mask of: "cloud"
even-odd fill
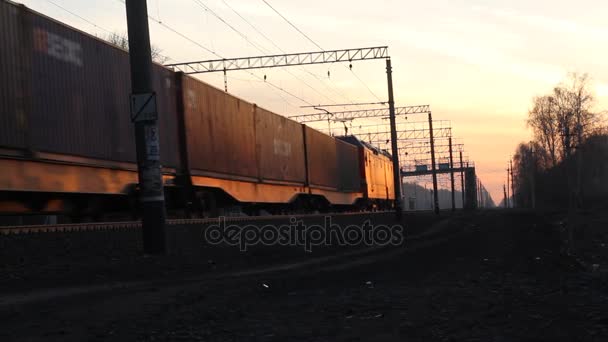
[[[558,83],[566,72],[562,67],[550,64],[531,62],[516,58],[501,50],[501,42],[497,41],[492,45],[475,43],[468,39],[440,32],[433,32],[415,31],[401,27],[397,28],[385,27],[387,31],[398,31],[400,35],[396,38],[402,43],[416,48],[428,50],[457,59],[480,68],[496,72],[513,75],[529,80],[550,84]]]
[[[515,21],[531,26],[537,27],[547,31],[563,33],[575,35],[578,38],[599,41],[608,41],[608,28],[600,27],[595,27],[567,20],[540,15],[532,14],[524,14],[511,9],[489,8],[481,6],[474,6],[472,10],[493,15],[497,17]]]

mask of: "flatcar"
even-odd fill
[[[0,115],[0,214],[53,213],[68,214],[73,217],[94,216],[128,209],[136,214],[138,185],[133,127],[129,115],[130,74],[128,52],[109,43],[7,0],[0,0]],[[213,216],[235,210],[251,214],[296,211],[389,208],[394,200],[391,156],[351,137],[337,139],[259,107],[194,78],[154,64],[153,77],[159,112],[159,129],[164,188],[168,210],[176,214]]]

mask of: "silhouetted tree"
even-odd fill
[[[541,171],[554,166],[552,159],[542,145],[533,141],[528,143],[520,143],[513,158],[514,179],[516,203],[521,207],[536,207],[536,179]]]
[[[533,109],[529,111],[527,125],[533,129],[534,135],[536,140],[543,148],[547,152],[552,166],[557,165],[558,159],[558,153],[559,133],[558,120],[555,102],[553,96],[543,96],[534,98],[533,103]]]
[[[124,34],[114,33],[110,33],[105,39],[106,41],[123,49],[129,51],[128,37]],[[152,44],[151,49],[152,60],[160,64],[163,64],[169,60],[169,57],[162,55],[162,51],[159,47]]]
[[[583,198],[598,198],[599,194],[605,194],[604,187],[599,185],[601,181],[607,181],[603,161],[594,157],[608,151],[608,146],[601,147],[606,141],[608,130],[605,120],[606,113],[593,112],[594,97],[591,89],[589,75],[572,73],[566,80],[554,88],[550,94],[534,98],[532,108],[528,114],[527,125],[533,129],[534,141],[519,145],[514,156],[514,177],[516,202],[522,206],[534,206],[538,196],[539,204],[572,208],[583,207]],[[590,181],[595,182],[592,186]]]
[[[556,166],[558,162],[570,156],[575,148],[583,142],[586,137],[597,129],[600,115],[591,111],[594,102],[594,98],[589,85],[589,78],[587,74],[581,75],[574,73],[569,75],[567,80],[553,89],[552,94],[534,98],[532,108],[529,112],[527,123],[533,130],[535,139],[548,153],[552,166]]]

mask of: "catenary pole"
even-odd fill
[[[401,174],[401,170],[399,162],[399,154],[397,138],[396,123],[394,97],[393,92],[392,69],[390,58],[386,58],[386,66],[388,89],[389,115],[391,139],[391,145],[393,169],[395,204],[395,214],[397,220],[401,220],[402,215],[401,198],[402,189]]]
[[[156,95],[153,90],[152,71],[152,63],[146,1],[136,0],[126,0],[126,5],[132,90],[131,99],[131,119],[134,123],[138,172],[139,186],[139,200],[142,216],[142,229],[144,254],[162,254],[166,252],[165,222],[166,216],[161,169],[158,125],[157,120]]]
[[[433,125],[432,114],[429,110],[428,116],[429,132],[430,146],[431,158],[431,162],[433,186],[434,198],[433,197],[434,210],[435,214],[439,215],[440,211],[439,207],[438,192],[437,174],[435,156],[435,146],[433,130]]]

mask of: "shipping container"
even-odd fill
[[[0,148],[13,148],[22,149],[26,148],[26,136],[27,118],[26,99],[23,93],[24,73],[24,64],[26,60],[22,46],[24,42],[22,24],[24,17],[18,6],[0,0]]]
[[[189,165],[193,174],[203,174],[225,178],[247,178],[251,181],[259,180],[258,164],[256,156],[256,137],[254,127],[254,105],[230,95],[225,92],[191,77],[183,76],[182,81],[182,87],[184,106],[184,121],[186,137],[187,154],[189,161]]]
[[[161,162],[163,166],[176,168],[180,166],[179,151],[178,126],[177,106],[176,77],[173,71],[156,64],[153,64],[153,88],[156,94],[158,114],[158,121],[160,140],[160,146]],[[134,132],[133,124],[128,128]],[[125,112],[130,114],[130,108]]]
[[[135,162],[134,127],[130,120],[129,96],[131,92],[129,58],[127,52],[102,40],[30,10],[24,6],[2,1],[2,13],[10,20],[2,20],[1,65],[17,71],[7,74],[0,83],[2,93],[10,92],[2,104],[2,121],[11,126],[24,122],[26,126],[21,138],[10,137],[8,143],[18,147],[27,147],[34,151],[122,162]],[[161,161],[164,166],[176,167],[178,160],[176,137],[177,132],[174,83],[174,73],[156,64],[153,69],[153,78],[159,111],[159,133],[161,140]],[[12,40],[19,36],[20,41],[16,48]]]
[[[337,161],[337,165],[339,177],[339,190],[345,192],[350,192],[361,191],[361,182],[359,162],[359,153],[357,147],[347,142],[336,139]]]
[[[294,121],[266,110],[259,107],[255,106],[255,128],[256,152],[259,163],[260,178],[266,181],[293,182],[303,185],[306,181],[306,171],[302,125]]]
[[[337,149],[335,139],[311,128],[307,126],[305,128],[305,138],[310,186],[328,188],[335,190],[339,189],[340,178],[337,161]]]

